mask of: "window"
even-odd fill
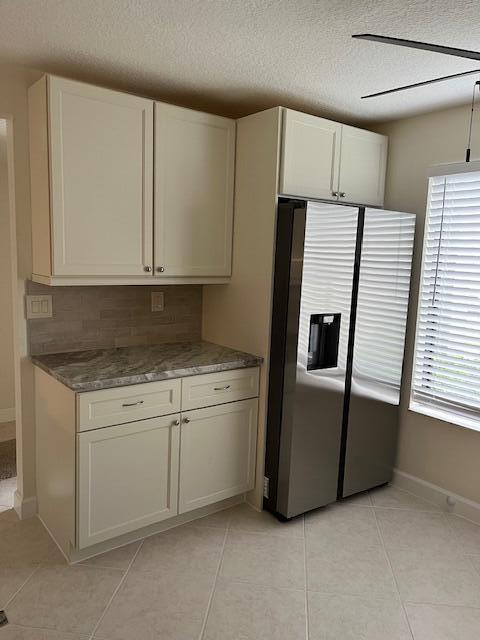
[[[414,367],[410,408],[461,425],[480,430],[480,171],[434,177],[430,179],[418,311]]]

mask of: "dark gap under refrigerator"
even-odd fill
[[[266,447],[264,507],[282,518],[289,518],[385,483],[391,480],[396,453],[399,403],[415,224],[415,216],[407,213],[339,204],[280,199],[278,209],[272,320]]]

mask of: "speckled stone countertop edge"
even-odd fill
[[[121,372],[117,375],[108,373],[99,375],[97,380],[93,374],[86,379],[76,380],[74,375],[70,377],[61,370],[66,368],[70,365],[56,366],[50,365],[42,360],[52,358],[78,358],[80,352],[73,352],[69,354],[49,354],[45,356],[31,355],[30,359],[32,363],[74,392],[78,393],[129,386],[133,385],[165,380],[226,371],[243,368],[253,368],[261,365],[263,361],[262,357],[211,344],[211,347],[225,353],[225,361],[218,361],[218,353],[216,362],[206,363],[193,363],[189,367],[188,362],[188,357],[177,367],[162,367],[161,362],[155,371],[155,365],[151,367],[147,366],[145,372],[137,371],[131,373]],[[208,348],[209,343],[198,343],[194,346],[200,346]],[[101,350],[105,352],[109,350]]]
[[[118,377],[99,381],[72,383],[61,375],[51,370],[33,356],[31,358],[32,363],[53,377],[73,391],[80,393],[84,392],[128,386],[164,380],[188,377],[243,368],[252,368],[262,365],[263,359],[259,356],[256,361],[249,362],[241,361],[220,364],[205,365],[200,367],[179,369],[171,371],[154,373],[150,373],[133,376]]]

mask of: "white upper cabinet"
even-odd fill
[[[34,238],[34,272],[53,276],[144,276],[146,267],[152,267],[153,175],[153,101],[131,95],[54,77],[46,76],[30,92],[30,126],[48,127],[48,149],[50,186],[49,213],[38,211],[37,191],[43,187],[38,183],[42,176],[33,172],[40,167],[38,147],[31,150],[37,154],[37,164],[32,163],[32,205],[34,218],[50,218],[50,234]],[[49,255],[51,260],[50,274],[45,273]],[[51,241],[51,248],[38,246]],[[39,102],[43,102],[46,114],[39,107]]]
[[[321,199],[332,199],[334,192],[338,191],[338,176],[342,125],[341,124],[292,110],[284,110],[282,149],[283,147],[280,193],[286,195],[309,197]]]
[[[156,131],[154,140],[154,101],[136,96],[51,76],[45,76],[29,88],[29,114],[32,211],[33,279],[46,284],[152,284],[156,278],[167,284],[227,282],[231,272],[235,135],[235,120],[156,103]]]
[[[231,271],[235,134],[235,121],[233,120],[160,103],[155,103],[155,251],[154,260],[156,276],[229,276]]]
[[[291,110],[284,109],[283,116],[282,157],[279,192],[283,195],[330,200],[377,206],[383,205],[387,153],[387,137],[378,134]]]
[[[384,201],[384,194],[388,140],[385,136],[349,126],[343,124],[342,129],[341,153],[339,183],[339,196],[342,201],[356,203],[382,206]]]

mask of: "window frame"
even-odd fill
[[[420,277],[418,283],[418,296],[415,323],[415,335],[412,362],[408,410],[443,421],[449,424],[480,432],[480,411],[471,410],[458,406],[458,410],[452,408],[453,403],[444,402],[447,406],[442,407],[442,401],[423,402],[414,397],[415,391],[414,385],[416,369],[417,350],[419,337],[419,327],[422,299],[422,291],[424,279],[426,246],[428,241],[428,225],[429,207],[434,177],[442,178],[451,175],[480,172],[480,160],[467,163],[452,163],[432,166],[427,172],[428,184],[427,198],[425,205],[424,232],[422,245]]]

